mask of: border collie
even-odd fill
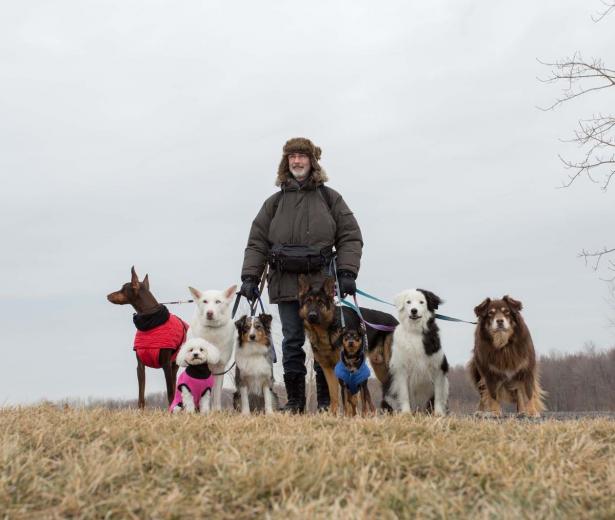
[[[442,302],[440,298],[430,291],[419,289],[409,289],[395,296],[395,304],[398,308],[400,325],[394,331],[390,367],[390,376],[385,393],[385,399],[394,409],[406,412],[418,410],[431,411],[440,416],[445,415],[447,410],[449,387],[447,374],[448,370],[448,363],[441,346],[438,327],[435,321],[435,311]]]

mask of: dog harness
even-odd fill
[[[134,341],[134,348],[140,361],[146,366],[152,368],[161,368],[159,361],[159,354],[161,349],[173,349],[172,362],[176,359],[179,349],[186,339],[186,332],[189,327],[189,325],[178,317],[172,314],[163,306],[153,314],[143,315],[134,314],[133,321],[137,329]]]
[[[358,370],[351,372],[341,360],[335,365],[335,374],[337,378],[343,382],[353,396],[355,394],[359,391],[360,386],[370,378],[370,370],[365,360],[364,359]]]
[[[200,400],[207,390],[211,390],[214,384],[215,378],[211,373],[207,365],[189,366],[181,373],[178,379],[177,387],[174,399],[169,408],[170,412],[177,406],[183,407],[183,401],[181,390],[184,386],[191,392],[196,410],[199,410]]]

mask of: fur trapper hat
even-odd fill
[[[321,156],[321,151],[320,147],[315,146],[311,140],[301,137],[296,137],[288,140],[283,147],[283,155],[278,169],[276,183],[277,187],[283,185],[293,178],[294,178],[289,168],[288,155],[295,153],[304,153],[310,157],[311,166],[311,170],[308,181],[317,185],[326,182],[328,178],[325,171],[321,167],[318,162]]]

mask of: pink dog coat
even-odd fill
[[[152,368],[160,368],[159,357],[159,353],[161,349],[175,349],[172,358],[173,362],[176,359],[179,349],[186,339],[186,331],[190,326],[178,317],[168,312],[163,305],[160,314],[163,318],[151,321],[155,326],[150,329],[148,324],[142,325],[135,317],[134,319],[138,329],[135,336],[134,343],[134,348],[138,357],[145,366]],[[165,314],[169,317],[162,324],[156,324],[165,319]]]
[[[183,402],[181,390],[184,387],[188,388],[191,392],[196,410],[199,410],[200,400],[207,390],[212,390],[215,379],[213,374],[211,374],[207,365],[201,365],[195,366],[189,365],[183,373],[179,376],[175,395],[174,399],[169,408],[170,412],[178,405],[183,407]]]

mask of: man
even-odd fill
[[[328,264],[334,247],[336,255],[341,294],[354,294],[356,289],[355,281],[359,270],[363,243],[360,229],[354,216],[338,192],[323,185],[329,179],[319,164],[321,149],[305,138],[293,138],[286,142],[277,174],[276,184],[281,189],[266,200],[252,224],[245,253],[241,279],[241,294],[252,301],[267,262],[271,268],[267,277],[270,302],[278,305],[284,339],[282,344],[284,379],[288,400],[285,410],[294,413],[303,413],[305,406],[305,353],[303,349],[305,338],[303,323],[299,315],[298,290],[298,277],[301,272],[308,276],[312,285],[321,285],[328,271]],[[326,381],[321,368],[315,364],[318,408],[322,410],[329,406],[329,396]],[[302,251],[311,259],[302,267],[301,258],[293,257],[293,263],[281,261],[289,244],[295,254]],[[322,257],[322,266],[318,266],[318,257]]]

